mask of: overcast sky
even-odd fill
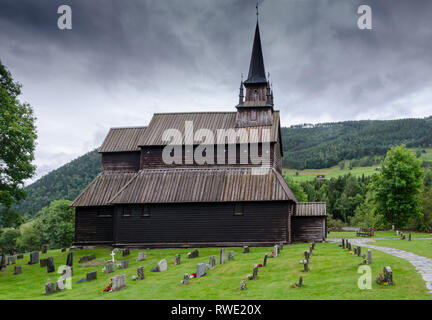
[[[147,125],[153,112],[206,111],[235,111],[241,73],[247,74],[256,19],[255,1],[251,0],[91,0],[0,0],[0,59],[23,86],[21,100],[31,103],[37,117],[38,141],[36,153],[37,177],[99,146],[110,127]],[[432,0],[268,0],[261,1],[259,18],[265,66],[274,85],[275,105],[281,112],[282,125],[331,121],[369,119],[392,119],[410,117],[423,117],[431,115],[432,89]],[[373,17],[373,30],[359,30],[357,8],[362,4],[371,5]],[[72,7],[72,30],[59,30],[57,26],[57,9],[63,3]]]

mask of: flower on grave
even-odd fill
[[[80,260],[79,258],[78,263],[81,263],[81,259]]]
[[[196,278],[197,274],[198,273],[192,273],[191,276],[191,278]]]
[[[30,266],[31,262],[29,260],[27,264],[29,264]]]
[[[258,264],[258,267],[262,267],[262,264]]]
[[[112,288],[109,284],[104,290],[103,288],[103,292],[111,292],[112,290]]]
[[[342,246],[342,249],[345,249],[345,246]]]

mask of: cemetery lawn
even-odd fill
[[[411,252],[418,255],[426,257],[432,259],[432,239],[428,240],[425,239],[421,240],[417,240],[413,239],[412,241],[396,239],[394,240],[378,240],[374,243],[370,244],[386,247],[389,247]]]
[[[13,276],[13,266],[8,266],[7,270],[0,272],[0,299],[53,299],[58,300],[75,299],[80,300],[117,299],[220,299],[224,300],[235,299],[349,299],[357,300],[370,299],[431,299],[424,282],[409,262],[372,249],[373,260],[372,269],[372,290],[361,290],[357,287],[359,258],[340,248],[338,243],[317,243],[309,264],[310,272],[306,273],[302,272],[304,266],[298,262],[304,258],[303,251],[308,248],[309,244],[297,244],[284,247],[278,258],[269,258],[267,266],[259,269],[257,281],[246,280],[248,290],[240,291],[240,282],[252,271],[254,264],[262,263],[264,253],[271,252],[273,248],[251,248],[251,253],[242,254],[242,248],[226,249],[226,254],[231,250],[235,251],[234,261],[228,261],[223,265],[219,265],[219,248],[199,248],[200,257],[188,260],[185,255],[193,249],[161,249],[147,250],[147,260],[136,263],[136,258],[140,250],[132,250],[129,257],[130,267],[110,274],[101,273],[102,266],[85,267],[77,262],[79,257],[90,254],[96,254],[96,260],[110,260],[110,249],[94,249],[74,251],[74,275],[71,289],[47,296],[43,293],[48,276],[54,282],[60,274],[53,273],[47,274],[46,268],[41,268],[39,264],[27,265],[29,254],[25,254],[23,260],[17,260],[18,264],[23,265],[23,274]],[[217,265],[213,270],[208,270],[204,277],[190,280],[189,286],[180,284],[184,274],[196,272],[197,263],[208,262],[210,255],[216,255]],[[127,274],[127,288],[117,292],[102,293],[112,275]],[[374,281],[375,277],[382,272],[384,266],[392,266],[395,285],[390,287],[379,286]],[[57,268],[66,261],[67,252],[62,253],[58,250],[51,250],[46,254],[40,254],[40,258],[53,257]],[[164,272],[149,272],[164,257],[168,263],[168,270]],[[145,266],[145,279],[140,281],[132,281],[131,276],[135,274],[138,266]],[[75,283],[90,271],[97,271],[97,280],[89,282]],[[303,288],[293,288],[292,285],[299,280],[299,276],[303,276]],[[174,258],[177,253],[181,253],[181,265],[174,265]],[[117,253],[116,257],[121,260],[121,253]]]
[[[355,238],[368,238],[373,239],[377,238],[400,239],[396,234],[395,231],[375,231],[374,236],[370,237],[357,237],[356,232],[352,231],[353,232],[343,231],[341,232],[330,232],[327,236],[327,238],[337,238],[335,239],[344,238],[352,239]],[[412,232],[412,239],[419,238],[432,238],[432,235],[428,233],[416,233]],[[408,232],[402,231],[406,234],[406,238],[408,238]]]

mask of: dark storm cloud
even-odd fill
[[[240,73],[247,74],[255,24],[255,0],[225,0],[145,1],[85,0],[0,0],[0,59],[23,85],[24,99],[34,107],[38,119],[39,141],[36,163],[45,171],[97,146],[110,126],[147,124],[153,112],[194,110],[232,110],[237,100]],[[409,0],[267,0],[260,3],[260,25],[266,69],[274,86],[276,107],[282,111],[282,124],[373,118],[383,119],[430,115],[432,56],[431,1]],[[362,4],[371,5],[373,12],[373,30],[362,31],[357,28],[357,7]],[[57,8],[63,4],[71,5],[73,12],[73,29],[65,32],[57,28]]]

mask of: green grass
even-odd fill
[[[327,236],[327,238],[366,238],[364,237],[357,237],[356,232],[330,232]],[[393,231],[376,231],[373,237],[366,237],[371,239],[380,238],[387,238],[389,239],[394,238],[398,239],[395,232]],[[412,239],[419,238],[432,238],[431,234],[427,233],[412,233]],[[406,236],[407,238],[408,236],[408,232],[405,232]]]
[[[421,256],[432,258],[432,240],[417,240],[413,239],[412,241],[404,240],[378,240],[375,244],[380,246],[389,247],[411,252]]]
[[[366,167],[355,167],[350,170],[347,168],[341,170],[339,166],[333,166],[335,167],[320,169],[307,169],[303,170],[289,169],[284,168],[283,171],[284,175],[291,177],[295,181],[301,182],[302,181],[312,180],[316,178],[317,175],[325,175],[327,180],[328,179],[349,174],[349,173],[356,177],[364,175],[367,176],[373,175],[373,174],[378,172],[375,170],[376,166]],[[300,173],[297,177],[296,172]]]
[[[432,148],[406,148],[415,155],[417,151],[422,151],[420,158],[423,160],[428,161],[432,161]],[[425,153],[422,152],[423,150],[427,152]]]
[[[258,281],[247,281],[247,290],[243,291],[239,289],[240,283],[252,269],[254,264],[261,263],[265,252],[270,252],[272,248],[251,248],[251,254],[242,254],[240,248],[226,249],[235,251],[235,259],[208,271],[204,277],[191,280],[189,285],[180,284],[184,273],[196,272],[196,263],[207,262],[210,255],[218,255],[220,249],[214,248],[200,249],[200,258],[186,260],[186,254],[192,249],[167,249],[147,250],[147,261],[135,262],[139,250],[131,250],[130,267],[124,270],[117,270],[111,274],[102,274],[102,266],[85,268],[77,263],[79,256],[95,253],[98,259],[109,259],[110,249],[99,249],[74,251],[74,273],[72,289],[48,296],[44,295],[44,286],[47,279],[56,280],[58,274],[47,274],[46,269],[36,265],[26,265],[29,255],[25,254],[25,259],[17,261],[23,265],[23,274],[13,276],[13,266],[8,266],[6,271],[0,272],[0,299],[175,299],[331,299],[431,299],[421,277],[407,261],[373,250],[374,262],[371,266],[373,279],[387,264],[393,268],[395,285],[391,287],[381,287],[374,283],[371,290],[361,290],[357,287],[359,258],[338,247],[336,243],[318,243],[310,262],[310,273],[302,273],[303,266],[299,263],[308,244],[300,244],[285,246],[278,258],[269,258],[267,267],[259,268]],[[118,292],[106,293],[101,292],[109,282],[110,276],[126,274],[128,287]],[[41,259],[52,255],[57,267],[66,261],[66,254],[57,249],[41,255]],[[168,271],[153,273],[148,271],[162,258],[166,258],[168,262]],[[85,276],[86,272],[98,270],[98,280],[78,284],[74,283]],[[131,277],[136,273],[136,268],[141,265],[145,267],[145,279],[140,281],[132,281]],[[301,275],[304,279],[304,288],[293,288],[292,284],[298,280]],[[176,253],[181,253],[182,263],[176,267],[173,263]]]

